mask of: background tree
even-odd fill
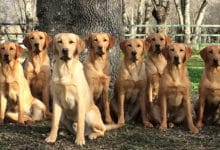
[[[42,0],[37,0],[37,15],[39,22],[38,29],[45,31],[49,33],[54,34],[61,32],[72,32],[79,35],[84,38],[89,34],[93,32],[107,32],[113,35],[117,39],[117,43],[115,45],[111,50],[110,55],[110,62],[112,66],[112,80],[110,85],[110,89],[112,90],[114,85],[114,81],[115,81],[118,70],[119,64],[119,54],[120,50],[118,46],[119,44],[118,42],[122,39],[124,34],[123,30],[122,17],[122,0],[79,0],[81,1],[75,0],[66,0],[62,1],[58,0],[52,0],[48,1]],[[111,97],[113,92],[111,91]],[[83,61],[83,55],[82,56]]]

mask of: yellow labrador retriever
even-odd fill
[[[75,143],[78,145],[85,145],[84,130],[86,129],[89,139],[94,139],[100,136],[104,135],[105,130],[111,129],[117,126],[105,126],[102,120],[101,115],[99,110],[94,103],[92,98],[90,94],[90,90],[83,71],[83,66],[79,60],[79,53],[83,50],[84,46],[84,42],[77,35],[70,33],[60,33],[54,36],[53,43],[53,49],[55,57],[55,63],[53,67],[52,79],[51,86],[51,90],[53,98],[53,113],[51,131],[49,135],[46,139],[46,142],[50,143],[56,141],[57,135],[58,130],[60,121],[65,125],[68,130],[72,132],[76,131],[76,138]]]
[[[51,38],[47,33],[39,31],[35,31],[28,33],[25,37],[23,41],[24,45],[28,48],[29,53],[23,64],[24,68],[25,77],[26,77],[29,83],[31,91],[33,95],[34,96],[42,100],[46,106],[47,108],[48,113],[49,111],[49,84],[51,76],[50,62],[48,57],[47,50],[49,43],[51,40]]]
[[[216,46],[210,46],[206,47],[200,51],[200,54],[205,63],[205,68],[202,75],[200,82],[199,89],[199,98],[197,108],[197,125],[196,123],[197,128],[201,129],[203,126],[203,121],[207,121],[210,116],[211,118],[210,122],[215,122],[218,124],[220,124],[219,116],[220,114],[218,111],[220,110],[220,46],[214,45]]]
[[[44,117],[45,117],[46,108],[44,104],[39,100],[35,98],[31,95],[31,92],[27,81],[24,75],[23,69],[18,59],[21,54],[22,54],[23,48],[21,47],[17,44],[10,42],[6,42],[1,44],[0,45],[0,100],[0,123],[3,123],[5,117],[7,117],[13,121],[23,124],[26,122],[31,121],[35,121],[40,120]]]
[[[148,120],[146,110],[146,98],[145,94],[146,86],[146,78],[145,67],[144,58],[145,50],[146,52],[148,46],[146,42],[144,40],[135,38],[133,39],[127,39],[123,41],[120,43],[120,47],[122,51],[124,54],[124,59],[122,60],[118,76],[116,80],[115,89],[115,93],[117,101],[116,104],[112,102],[113,108],[119,108],[115,111],[118,113],[118,124],[124,124],[125,122],[125,117],[126,117],[128,121],[136,116],[139,110],[141,110],[142,119],[145,126],[152,126],[152,125]],[[126,105],[124,104],[131,105],[128,108],[128,113],[125,111]],[[128,116],[126,115],[124,114],[128,114]]]
[[[186,62],[189,57],[191,57],[192,53],[192,49],[186,45],[181,43],[171,43],[162,51],[167,61],[167,65],[164,70],[163,74],[160,81],[159,92],[159,99],[161,115],[162,118],[160,128],[162,130],[166,130],[167,128],[167,120],[169,119],[171,123],[173,122],[177,123],[181,123],[185,118],[187,119],[188,127],[192,133],[198,133],[198,130],[194,125],[192,117],[192,113],[190,97],[190,81],[188,76],[188,72],[186,66]]]
[[[109,100],[109,86],[111,77],[110,76],[110,70],[109,53],[109,49],[113,47],[115,40],[113,36],[107,33],[91,33],[86,40],[86,44],[88,47],[88,56],[84,64],[84,70],[91,92],[93,98],[96,104],[103,113],[104,111],[105,121],[107,123],[113,123],[110,113]]]

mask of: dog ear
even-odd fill
[[[127,41],[128,40],[124,40],[119,43],[120,48],[125,55],[126,49],[126,45],[125,45]]]
[[[162,53],[166,60],[170,59],[169,58],[169,45],[167,45],[162,49]]]
[[[206,62],[207,60],[207,47],[204,48],[200,51],[200,55],[202,59]]]
[[[24,49],[25,48],[22,48],[19,44],[15,44],[16,48],[16,52],[15,59],[19,58],[21,56]]]
[[[85,39],[85,43],[88,48],[92,48],[92,34],[91,34]]]
[[[27,47],[28,50],[31,50],[32,48],[31,44],[29,40],[29,34],[26,34],[26,35],[23,40],[23,43],[25,47]]]
[[[186,46],[186,59],[190,58],[192,55],[193,50],[192,47],[188,46]]]
[[[74,56],[78,55],[82,52],[85,47],[85,42],[79,37],[78,37],[76,50],[74,54]]]
[[[172,39],[166,35],[165,36],[165,45],[167,45],[171,43],[172,43]]]
[[[147,52],[149,50],[150,46],[150,42],[147,40],[143,40],[144,51]]]
[[[115,39],[112,35],[108,33],[109,40],[109,44],[108,49],[112,48],[114,45],[116,40]]]
[[[48,48],[49,44],[50,43],[52,39],[51,36],[50,36],[45,32],[44,31],[45,39],[45,43],[43,48],[46,49]]]

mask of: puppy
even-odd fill
[[[41,120],[45,115],[46,108],[44,104],[39,100],[33,97],[29,88],[28,82],[25,77],[24,74],[22,66],[19,62],[18,58],[22,54],[23,48],[21,47],[17,44],[10,42],[7,42],[0,44],[0,85],[0,123],[4,123],[4,118],[6,117],[12,120],[21,124],[23,124],[28,121],[32,121]]]
[[[203,121],[209,117],[213,118],[212,121],[217,122],[219,118],[217,118],[215,118],[215,113],[219,117],[218,115],[219,115],[218,111],[220,110],[220,63],[220,46],[214,45],[216,46],[210,46],[206,47],[200,51],[200,54],[205,63],[205,68],[202,75],[199,86],[199,97],[197,111],[197,122],[196,127],[200,129],[203,127]]]
[[[109,53],[109,49],[113,47],[115,41],[114,37],[107,33],[91,33],[86,40],[86,44],[88,48],[88,56],[84,64],[84,72],[90,88],[91,94],[96,104],[99,108],[102,111],[100,112],[104,111],[105,121],[107,123],[113,123],[110,113],[109,100],[109,86],[111,77],[110,76],[110,72]]]
[[[160,81],[159,92],[159,99],[161,115],[162,119],[160,127],[161,130],[166,130],[167,128],[167,119],[168,119],[172,122],[178,123],[182,122],[185,118],[186,117],[188,125],[189,130],[194,133],[198,133],[198,129],[194,126],[192,116],[191,104],[190,99],[190,83],[186,66],[186,63],[187,59],[191,57],[192,53],[192,49],[186,45],[185,44],[177,43],[170,43],[162,52],[165,57],[167,61],[167,65],[164,70],[163,74]]]
[[[83,71],[83,67],[79,60],[79,55],[83,49],[85,44],[77,35],[70,33],[60,33],[54,36],[53,43],[53,49],[55,57],[55,63],[53,67],[52,79],[51,86],[51,90],[53,98],[53,110],[52,125],[50,135],[46,138],[46,142],[50,143],[56,141],[57,135],[58,130],[60,121],[64,124],[69,131],[72,132],[76,131],[76,138],[75,143],[78,145],[85,145],[84,132],[85,128],[90,139],[94,139],[100,136],[103,136],[105,131],[111,129],[115,128],[120,126],[113,125],[105,126],[103,123],[99,109],[95,105],[91,96],[90,90]]]
[[[145,94],[146,86],[146,76],[145,71],[144,54],[145,52],[148,48],[148,46],[144,40],[134,38],[136,39],[127,39],[123,41],[120,43],[120,47],[124,55],[124,58],[121,63],[118,76],[116,80],[115,87],[115,93],[117,101],[116,103],[112,103],[114,109],[116,106],[117,110],[116,111],[118,115],[118,124],[124,124],[125,122],[125,103],[130,103],[129,105],[131,106],[129,111],[131,112],[129,116],[128,115],[129,120],[133,118],[137,115],[138,111],[141,110],[142,118],[144,125],[148,126],[152,126],[152,125],[148,120],[146,110],[146,98]]]
[[[28,48],[29,53],[23,64],[25,77],[26,77],[29,83],[31,91],[33,95],[34,96],[42,100],[46,106],[47,110],[48,113],[49,111],[49,94],[50,96],[49,84],[51,76],[50,61],[47,53],[47,49],[50,41],[51,41],[51,38],[47,33],[39,31],[34,31],[29,33],[25,36],[25,37],[23,41],[24,45]]]

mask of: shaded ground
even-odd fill
[[[147,128],[140,125],[135,125],[129,124],[118,130],[107,131],[104,137],[99,138],[93,141],[86,139],[86,145],[82,148],[74,144],[74,140],[75,136],[69,134],[64,130],[60,130],[57,142],[54,144],[46,144],[44,140],[49,132],[50,128],[50,123],[46,121],[34,124],[30,124],[25,126],[21,126],[13,124],[0,125],[0,149],[40,149],[60,149],[58,150],[67,149],[91,149],[95,150],[100,149],[119,149],[123,150],[134,149],[192,149],[200,150],[207,149],[220,149],[220,128],[216,126],[208,126],[203,129],[199,134],[193,134],[189,133],[187,128],[184,126],[175,127],[165,132],[161,132],[156,128]]]

